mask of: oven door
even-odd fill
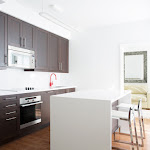
[[[41,104],[44,102],[40,101],[39,102],[26,104],[22,104],[20,107],[20,129],[22,129],[33,125],[41,122]]]

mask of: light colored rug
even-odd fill
[[[150,110],[142,110],[143,112],[143,117],[146,119],[150,119]],[[138,117],[138,113],[136,111],[135,113],[135,117]]]

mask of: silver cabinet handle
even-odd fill
[[[63,69],[63,64],[61,62],[61,72]]]
[[[23,38],[23,47],[26,48],[26,38]]]
[[[22,41],[22,37],[20,37],[20,46],[22,47],[23,46]]]
[[[8,121],[16,119],[16,117],[14,117],[6,119],[6,121]]]
[[[4,63],[7,64],[7,57],[8,56],[4,55]]]
[[[7,108],[10,107],[15,107],[17,105],[15,104],[13,104],[11,105],[4,106]]]
[[[17,112],[15,111],[11,112],[6,113],[6,115],[15,114]]]
[[[59,63],[59,69],[61,72],[63,67],[62,63]]]
[[[17,99],[17,97],[12,97],[8,98],[4,98],[3,100],[8,100]]]
[[[59,70],[61,70],[61,63],[59,61]]]
[[[42,101],[40,102],[34,103],[22,105],[20,106],[22,107],[33,106],[31,105],[42,104],[44,102]]]
[[[35,69],[37,66],[37,62],[35,58]]]

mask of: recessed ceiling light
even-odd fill
[[[52,4],[48,6],[50,7],[49,8],[54,11],[57,12],[62,13],[63,11],[63,9],[57,5]]]
[[[2,4],[6,2],[4,0],[0,0],[0,4]]]

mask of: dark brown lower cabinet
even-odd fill
[[[43,102],[42,107],[42,125],[49,125],[50,123],[50,96],[52,95],[56,95],[56,91],[45,91],[47,92],[43,92],[42,97]]]
[[[50,96],[54,95],[67,93],[71,92],[75,92],[75,88],[71,88],[69,89],[64,89],[52,91],[49,91],[43,92],[42,97],[43,102],[42,109],[42,125],[49,125],[50,123]]]
[[[38,92],[22,94],[6,96],[1,96],[0,99],[0,145],[1,145],[14,139],[16,139],[22,136],[29,134],[42,128],[49,125],[50,123],[50,96],[53,95],[66,93],[75,91],[75,88],[71,88],[69,89],[65,89],[49,91],[42,92]],[[20,98],[21,98],[37,96],[40,94],[43,102],[41,105],[41,123],[36,124],[22,129],[20,129],[20,116],[21,118],[20,111],[20,101],[19,103]]]
[[[18,96],[14,95],[10,95],[12,96],[5,96],[0,98],[0,144],[4,143],[2,142],[7,142],[8,140],[12,138],[17,137],[18,133],[19,133],[20,121],[20,109]]]

